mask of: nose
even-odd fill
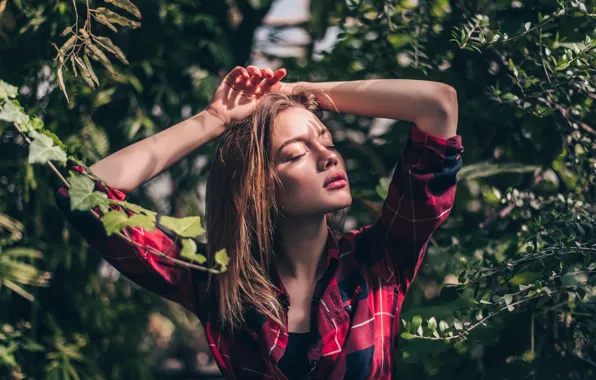
[[[337,152],[329,149],[325,147],[323,147],[324,150],[319,161],[319,169],[320,171],[324,171],[331,167],[336,166],[339,164],[339,157]]]

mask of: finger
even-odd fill
[[[228,75],[230,77],[235,79],[238,77],[243,77],[247,78],[249,77],[249,73],[248,72],[245,68],[240,66],[236,66]]]
[[[258,96],[260,96],[269,91],[269,90],[271,86],[268,79],[264,79],[254,90],[254,94]]]
[[[275,71],[272,78],[268,80],[269,85],[272,86],[276,84],[282,79],[285,77],[287,72],[286,71],[284,68],[282,68]]]
[[[268,78],[272,78],[273,76],[273,71],[269,68],[262,68],[261,71],[264,77]]]
[[[268,79],[264,77],[258,79],[252,80],[252,77],[251,80],[253,84],[253,85],[248,91],[255,95],[260,96],[264,91],[264,89],[268,87]]]
[[[244,80],[248,79],[249,75],[246,69],[240,66],[236,66],[233,70],[228,73],[224,79],[224,80],[227,84],[232,85],[240,82],[240,80],[244,78]]]
[[[251,65],[246,68],[246,69],[251,77],[254,76],[260,77],[262,76],[261,72],[259,68],[253,65]]]

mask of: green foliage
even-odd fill
[[[103,182],[91,174],[67,173],[63,182],[47,164],[62,165],[65,152],[67,167],[73,164],[86,168],[86,163],[95,162],[112,152],[167,127],[184,114],[196,112],[205,106],[215,88],[222,68],[244,63],[248,59],[254,29],[258,27],[271,3],[256,4],[242,10],[246,19],[240,30],[228,13],[236,10],[227,3],[182,1],[170,2],[112,0],[86,3],[66,1],[50,2],[0,2],[0,46],[0,145],[2,156],[0,175],[0,303],[0,325],[19,334],[0,335],[0,377],[21,378],[150,379],[151,371],[161,367],[167,349],[161,337],[164,322],[156,330],[151,325],[152,315],[158,311],[169,324],[176,320],[176,335],[193,337],[193,348],[201,340],[196,323],[191,329],[183,310],[134,288],[126,279],[99,275],[100,261],[78,234],[72,233],[55,208],[54,195],[59,185],[69,181],[72,206],[83,211],[95,208],[106,216],[113,213],[120,216],[122,223],[109,229],[140,226],[151,230],[157,224],[154,200],[143,191],[135,192],[128,201],[107,200],[92,182]],[[206,171],[190,164],[200,156],[209,156],[212,147],[208,146],[200,152],[194,152],[169,169],[172,180],[179,182],[173,208],[160,210],[170,215],[202,215],[196,190]],[[196,243],[189,238],[179,238],[186,250],[176,265],[188,265],[200,271],[207,263],[207,258],[196,252]],[[171,219],[167,222],[192,237],[204,233],[198,218],[190,221]],[[40,148],[30,165],[27,137]],[[39,252],[43,259],[16,254],[21,248]],[[215,261],[210,273],[218,274],[227,268]],[[23,107],[40,118],[29,117]],[[138,26],[143,13],[143,28],[132,29]],[[51,42],[56,44],[54,50],[48,49]],[[34,302],[22,301],[23,295]]]
[[[160,224],[176,233],[178,235],[182,237],[192,238],[197,237],[205,233],[205,230],[201,227],[200,217],[175,218],[167,216],[162,216],[160,219]]]
[[[36,163],[46,163],[50,161],[58,161],[64,165],[66,163],[67,157],[66,153],[59,146],[55,146],[52,138],[43,134],[41,134],[35,131],[30,131],[33,138],[30,146],[28,162],[31,164]]]
[[[402,313],[401,337],[408,341],[400,345],[398,368],[400,379],[466,378],[592,377],[596,371],[595,332],[596,307],[593,296],[596,283],[594,268],[595,238],[596,132],[594,128],[595,37],[594,4],[580,1],[510,2],[403,1],[391,2],[364,0],[326,6],[313,5],[319,29],[339,25],[339,40],[330,53],[324,52],[313,60],[285,59],[289,74],[321,80],[344,80],[391,77],[442,81],[458,90],[459,133],[465,146],[455,205],[448,220],[431,238],[424,266],[406,300]],[[405,128],[391,128],[375,135],[368,134],[370,119],[333,116],[325,122],[337,129],[336,145],[359,177],[351,182],[355,201],[350,213],[357,218],[380,208],[380,200],[385,199],[390,178],[388,171],[405,140]],[[349,137],[360,136],[357,143]]]
[[[594,2],[552,0],[540,2],[419,0],[411,1],[352,0],[345,2],[310,2],[314,14],[308,30],[321,38],[329,26],[339,27],[339,40],[329,53],[307,46],[305,58],[282,58],[291,80],[352,80],[384,77],[435,80],[450,84],[458,90],[459,128],[466,149],[454,207],[447,222],[432,237],[423,267],[408,295],[402,311],[398,374],[402,379],[471,378],[592,378],[596,361],[594,200],[596,177],[594,117]],[[164,303],[132,288],[128,282],[98,276],[99,261],[76,234],[70,234],[53,207],[53,194],[60,183],[43,164],[67,161],[84,166],[194,114],[206,105],[223,70],[248,61],[254,30],[272,2],[241,2],[238,9],[226,2],[166,2],[113,0],[88,4],[67,2],[9,2],[0,19],[0,77],[19,88],[0,81],[0,182],[0,302],[8,307],[0,308],[0,370],[18,377],[97,378],[150,378],[148,363],[160,363],[157,353],[166,350],[147,336],[151,311],[158,310],[184,329]],[[105,199],[93,184],[101,179],[72,172],[68,179],[75,206],[84,211],[98,206],[109,234],[134,225],[153,229],[156,223],[178,235],[183,263],[198,267],[208,262],[193,240],[205,232],[200,225],[202,195],[196,190],[204,184],[207,170],[195,162],[209,157],[213,147],[209,145],[182,160],[167,171],[174,193],[158,204],[144,187],[133,194],[141,205]],[[374,219],[386,194],[393,167],[406,137],[402,121],[381,132],[369,133],[373,120],[347,115],[331,115],[326,120],[350,168],[354,202],[348,216],[361,226]],[[226,269],[230,258],[219,251],[214,258],[217,273]],[[172,215],[198,215],[187,219],[157,218],[154,208]],[[38,146],[31,166],[25,136]],[[46,46],[55,41],[55,58]],[[22,106],[41,118],[29,118]],[[34,301],[22,306],[23,296]],[[143,13],[143,28],[136,28]]]
[[[95,184],[92,179],[71,172],[68,180],[70,184],[69,194],[71,199],[71,210],[75,210],[86,211],[91,209],[96,206],[100,208],[104,213],[108,211],[109,204],[107,195],[104,192],[94,191]]]

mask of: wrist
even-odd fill
[[[214,138],[218,137],[220,135],[226,130],[227,124],[223,122],[221,118],[213,111],[210,111],[206,108],[197,114],[190,119],[194,119],[193,122],[196,122],[200,129],[202,129],[208,136],[209,141]]]
[[[303,90],[307,90],[306,86],[307,82],[295,82],[291,83],[283,83],[282,85],[281,92],[287,95],[290,95],[294,94],[298,91]]]
[[[227,120],[225,116],[216,108],[211,104],[209,104],[201,113],[205,114],[207,118],[217,119],[217,121],[213,120],[216,122],[219,121],[225,127],[229,124],[229,120]]]

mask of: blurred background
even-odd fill
[[[432,236],[425,262],[402,310],[404,336],[396,343],[397,369],[400,379],[587,379],[596,377],[595,198],[596,182],[594,88],[596,22],[594,1],[416,0],[347,0],[343,1],[273,0],[132,0],[137,10],[113,2],[0,0],[0,79],[19,88],[17,100],[32,115],[37,115],[68,150],[89,165],[124,147],[156,133],[204,109],[222,77],[237,64],[287,68],[289,82],[398,78],[430,80],[448,83],[458,91],[459,131],[465,147],[455,206],[448,221]],[[210,355],[199,320],[179,307],[134,285],[100,259],[67,224],[55,206],[54,195],[61,182],[46,166],[27,163],[27,145],[0,110],[0,379],[181,379],[218,378],[218,371]],[[343,230],[371,223],[379,212],[391,174],[406,140],[407,122],[326,113],[325,119],[348,166],[354,199]],[[212,144],[204,146],[131,194],[131,201],[172,216],[203,216],[207,173]],[[119,47],[93,65],[98,85],[80,73],[75,77],[69,61],[63,69],[64,92],[60,87],[58,48],[65,46],[74,25],[82,26],[89,16],[94,36],[102,36]]]

